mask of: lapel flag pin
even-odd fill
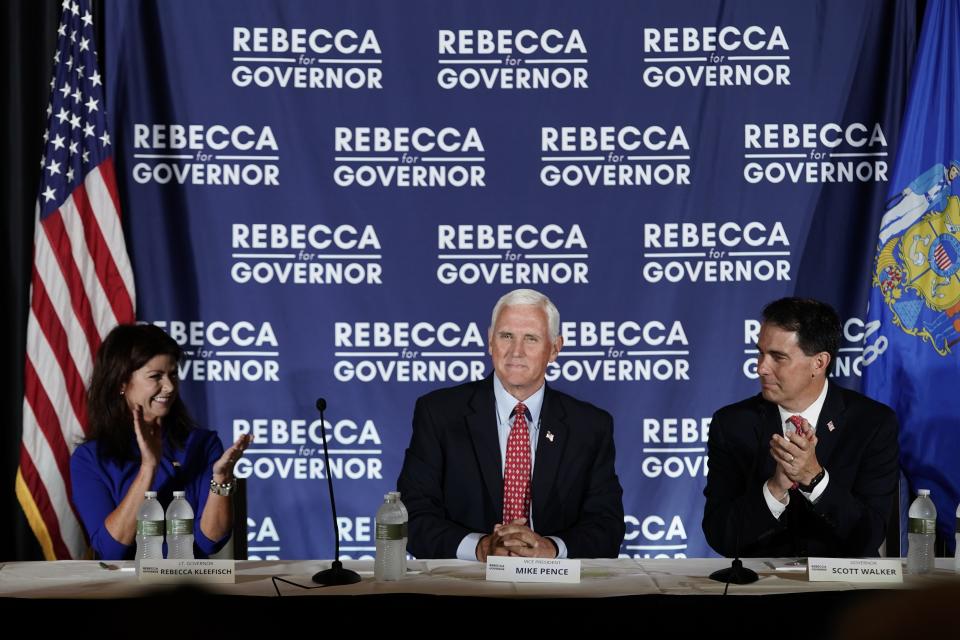
[[[551,431],[547,431],[546,435],[544,436],[552,443],[554,440],[554,435]]]
[[[828,431],[832,432],[833,431],[835,430],[835,426],[833,423],[833,421],[828,421],[827,425]]]

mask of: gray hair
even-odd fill
[[[517,306],[524,305],[540,307],[546,312],[549,338],[553,342],[560,334],[560,318],[558,309],[548,297],[537,291],[530,289],[515,289],[502,296],[495,305],[492,312],[489,331],[492,332],[496,324],[497,319],[503,308],[507,306]]]

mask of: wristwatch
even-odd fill
[[[226,497],[230,496],[236,487],[236,482],[234,478],[224,483],[219,483],[211,478],[210,485],[210,491],[215,494]]]
[[[821,471],[812,478],[809,484],[799,484],[798,487],[801,491],[807,493],[811,493],[818,484],[822,481],[825,476],[826,471],[825,468],[821,467]]]

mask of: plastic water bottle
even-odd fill
[[[910,506],[908,514],[909,521],[908,528],[908,548],[907,569],[908,573],[916,575],[932,572],[934,568],[934,549],[936,517],[936,510],[928,489],[919,489],[917,497]]]
[[[407,555],[406,550],[408,539],[408,530],[409,514],[404,504],[401,500],[401,493],[398,491],[389,492],[396,497],[396,501],[402,513],[404,529],[403,532],[403,538],[402,571],[404,575],[407,570]]]
[[[173,491],[174,499],[167,508],[166,515],[166,530],[168,550],[168,559],[193,559],[194,523],[194,513],[192,507],[186,499],[184,491]]]
[[[955,554],[955,572],[960,573],[960,506],[959,504],[956,513],[956,526],[955,541],[956,545]]]
[[[396,496],[392,492],[384,495],[384,502],[377,511],[376,518],[376,537],[375,580],[380,581],[389,581],[398,580],[405,574],[403,569],[405,555],[406,533],[406,521]]]
[[[157,493],[153,491],[146,491],[144,500],[138,512],[137,518],[136,551],[135,560],[154,559],[163,559],[162,545],[164,538],[164,509],[157,499]]]

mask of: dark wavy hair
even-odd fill
[[[124,384],[129,383],[134,372],[158,355],[169,355],[178,363],[182,355],[179,345],[159,327],[147,324],[129,324],[116,326],[106,337],[97,352],[87,397],[89,440],[97,440],[98,455],[103,458],[122,462],[134,460],[135,446],[133,416],[121,391]],[[195,426],[181,398],[178,390],[169,414],[163,420],[164,438],[178,448],[183,448],[190,430]]]
[[[787,331],[796,332],[799,348],[809,357],[821,352],[828,352],[831,363],[835,361],[841,341],[841,321],[836,311],[828,304],[811,298],[785,297],[770,303],[762,311],[763,320]]]

